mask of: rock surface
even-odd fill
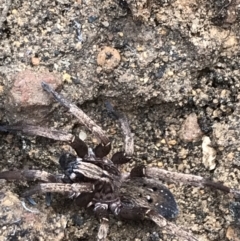
[[[20,98],[30,94],[41,100],[36,103],[45,103],[46,111],[42,112],[38,104],[33,104],[39,113],[32,113],[32,102],[19,102],[23,108],[20,112],[9,100],[14,83],[14,76],[29,69],[35,74],[44,72],[63,77],[61,93],[79,106],[107,131],[113,142],[113,153],[122,149],[122,136],[114,121],[109,117],[104,105],[105,100],[111,101],[116,108],[127,114],[135,140],[135,153],[132,161],[122,168],[127,171],[136,164],[145,164],[171,170],[200,175],[220,181],[229,186],[239,188],[240,176],[240,119],[240,94],[239,0],[234,1],[180,0],[161,1],[157,0],[95,1],[49,1],[12,1],[6,14],[1,15],[5,10],[5,3],[10,1],[0,0],[0,122],[5,123],[17,121],[29,121],[33,123],[38,121],[49,122],[49,126],[79,135],[83,131],[89,144],[96,144],[96,138],[79,125],[77,121],[63,107],[51,112],[52,101],[40,91],[28,88],[21,92]],[[219,240],[224,241],[229,240],[228,229],[234,220],[228,208],[232,198],[214,190],[166,184],[174,194],[181,211],[175,223],[191,230],[200,240],[209,241]],[[0,133],[0,170],[19,169],[29,168],[43,170],[53,173],[58,173],[59,169],[57,161],[62,151],[70,151],[66,144],[39,138]],[[34,196],[42,215],[38,222],[45,227],[42,221],[47,223],[51,221],[51,229],[41,228],[41,240],[48,240],[63,218],[69,224],[61,226],[60,235],[64,229],[64,240],[95,240],[98,223],[93,215],[75,208],[72,201],[56,194],[51,208],[46,208],[43,195]],[[132,240],[153,241],[178,240],[158,229],[150,222],[130,222],[111,219],[110,224],[109,241]],[[211,171],[202,164],[202,141],[185,143],[179,136],[179,131],[185,120],[191,113],[195,113],[201,133],[210,138],[213,147],[217,153],[215,169]],[[116,49],[122,60],[109,71],[98,65],[97,56],[104,45]],[[5,197],[13,196],[17,204],[15,208],[22,212],[20,200],[21,192],[29,187],[24,183],[1,183]],[[17,240],[31,239],[36,234],[34,229],[26,233],[24,227],[19,225],[19,232],[15,232]],[[1,238],[8,239],[7,224],[0,227]],[[1,208],[0,218],[5,214]]]
[[[14,123],[18,122],[22,122],[30,124],[37,124],[43,121],[46,116],[49,112],[50,107],[51,109],[52,100],[49,95],[44,92],[41,86],[41,82],[44,81],[50,84],[52,88],[56,89],[62,84],[60,77],[55,74],[50,73],[46,70],[45,72],[39,72],[31,70],[25,70],[18,73],[14,78],[13,86],[12,87],[8,94],[8,97],[6,101],[6,109],[8,113],[7,118],[8,116],[9,121]]]

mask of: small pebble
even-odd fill
[[[115,49],[111,47],[104,47],[99,53],[97,57],[97,64],[101,66],[104,70],[108,71],[112,70],[118,66],[120,62],[121,58],[119,53],[118,50]]]
[[[157,165],[157,166],[161,168],[162,166],[163,168],[163,163],[162,162],[158,162]]]
[[[188,142],[195,142],[200,140],[203,134],[198,124],[197,117],[198,116],[194,113],[193,113],[189,115],[183,123],[180,132],[180,137],[183,141]]]
[[[4,86],[2,85],[0,85],[0,95],[3,94],[4,88]]]
[[[109,27],[109,22],[105,21],[103,21],[102,24],[104,27]]]
[[[226,238],[230,241],[240,241],[240,231],[239,227],[232,225],[228,227],[226,234]]]
[[[97,138],[93,137],[92,140],[93,145],[94,144],[98,144],[98,142]]]
[[[40,59],[36,57],[32,57],[31,61],[33,66],[38,66],[40,63]]]
[[[71,77],[72,76],[67,73],[64,73],[63,76],[63,80],[69,83],[72,83]]]
[[[99,18],[95,16],[91,16],[88,18],[88,22],[91,23],[92,23],[98,19]]]
[[[83,131],[81,130],[79,134],[79,138],[83,141],[86,140],[87,136],[87,134]]]
[[[202,145],[202,152],[203,156],[202,158],[202,162],[206,168],[208,168],[210,170],[214,170],[216,166],[216,161],[215,163],[216,155],[216,151],[211,145],[211,141],[209,137],[205,136],[201,139],[203,140]]]
[[[167,143],[170,145],[176,145],[177,143],[177,141],[175,140],[169,140]]]

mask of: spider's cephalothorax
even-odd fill
[[[176,235],[182,240],[196,241],[197,240],[194,236],[178,226],[167,220],[174,218],[178,215],[178,209],[173,195],[159,180],[175,182],[182,182],[189,185],[200,186],[207,186],[224,191],[224,192],[239,195],[240,191],[229,188],[218,182],[214,182],[199,176],[192,175],[167,171],[163,169],[153,167],[139,166],[134,167],[129,173],[121,173],[118,168],[119,165],[126,163],[132,159],[134,147],[133,137],[126,117],[122,113],[117,113],[109,103],[107,105],[108,111],[119,121],[124,137],[124,151],[115,153],[111,158],[108,158],[111,148],[111,144],[105,132],[77,106],[69,102],[59,94],[52,89],[47,83],[43,82],[42,85],[43,89],[53,96],[58,102],[67,108],[84,125],[100,140],[100,144],[93,149],[87,147],[85,142],[71,134],[51,129],[29,125],[14,125],[0,126],[0,131],[9,132],[21,131],[23,133],[31,135],[36,135],[67,142],[76,152],[77,156],[70,154],[63,154],[59,161],[63,174],[51,174],[47,172],[38,170],[6,171],[0,173],[0,179],[15,180],[39,181],[40,183],[35,187],[25,192],[23,196],[28,197],[38,192],[47,193],[52,192],[68,194],[76,203],[80,208],[92,207],[96,215],[100,221],[100,227],[97,235],[97,239],[102,241],[106,239],[108,230],[108,224],[109,212],[120,218],[137,220],[147,218],[155,222],[159,227],[163,228],[170,234]]]
[[[93,183],[93,191],[85,193],[86,192],[73,193],[69,196],[74,196],[77,204],[82,207],[86,207],[91,206],[104,209],[110,209],[112,203],[115,207],[119,203],[119,196],[118,191],[121,184],[121,174],[113,163],[109,160],[102,158],[97,158],[93,152],[89,152],[91,153],[82,158],[78,158],[72,155],[68,154],[63,154],[60,159],[59,162],[61,166],[64,171],[64,175],[62,179],[63,183]]]

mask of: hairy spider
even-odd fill
[[[108,223],[109,213],[124,219],[140,220],[147,218],[155,222],[159,227],[164,229],[170,234],[180,237],[181,240],[196,241],[197,239],[192,234],[177,226],[168,220],[175,218],[178,214],[178,208],[173,195],[158,179],[171,182],[181,182],[188,185],[206,187],[206,186],[239,196],[240,191],[229,188],[218,182],[214,182],[199,176],[192,175],[167,171],[159,168],[143,166],[144,165],[134,167],[130,173],[121,173],[118,169],[118,165],[126,163],[130,161],[134,151],[133,135],[131,132],[127,119],[124,115],[115,111],[112,106],[108,103],[108,109],[120,123],[124,138],[124,151],[115,153],[110,160],[107,156],[110,152],[111,148],[111,144],[105,132],[77,106],[69,102],[62,96],[56,92],[46,83],[42,82],[43,89],[53,96],[60,104],[64,106],[84,125],[100,140],[100,144],[93,149],[87,147],[84,141],[71,134],[52,129],[29,125],[21,125],[17,124],[13,125],[0,126],[0,131],[8,132],[13,132],[20,131],[27,134],[41,136],[69,143],[77,153],[77,157],[71,154],[63,154],[59,161],[64,174],[51,174],[44,171],[35,170],[13,171],[5,171],[0,173],[0,179],[15,180],[40,181],[38,185],[22,194],[25,198],[37,193],[61,193],[66,194],[75,199],[76,204],[80,207],[92,207],[100,223],[97,240],[101,241],[106,240],[109,226]]]

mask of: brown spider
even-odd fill
[[[134,167],[130,173],[122,174],[116,166],[130,161],[134,151],[133,138],[127,119],[124,115],[115,111],[109,103],[108,110],[119,120],[124,137],[124,151],[115,153],[110,160],[107,157],[111,149],[111,143],[103,130],[80,109],[76,105],[72,104],[55,91],[46,83],[42,82],[43,89],[53,96],[58,102],[67,108],[84,125],[99,139],[101,143],[93,149],[88,148],[84,141],[70,134],[55,130],[29,125],[14,125],[0,126],[0,131],[8,131],[12,132],[19,131],[26,134],[42,136],[56,140],[64,141],[70,144],[76,152],[78,157],[68,154],[63,154],[60,158],[59,162],[63,171],[62,175],[56,175],[37,170],[11,171],[0,172],[0,179],[15,180],[39,181],[42,182],[22,195],[27,198],[36,193],[64,193],[75,199],[76,204],[80,207],[92,207],[96,215],[100,221],[100,227],[97,236],[97,240],[102,241],[107,239],[109,212],[120,218],[134,220],[147,218],[153,221],[161,228],[165,229],[168,233],[181,238],[181,240],[195,241],[197,240],[193,235],[169,221],[178,215],[178,208],[173,195],[166,187],[162,185],[159,179],[172,182],[181,182],[190,185],[204,187],[206,186],[221,190],[227,193],[240,194],[239,190],[229,188],[218,182],[214,182],[199,176],[173,172],[153,167],[139,166]]]

